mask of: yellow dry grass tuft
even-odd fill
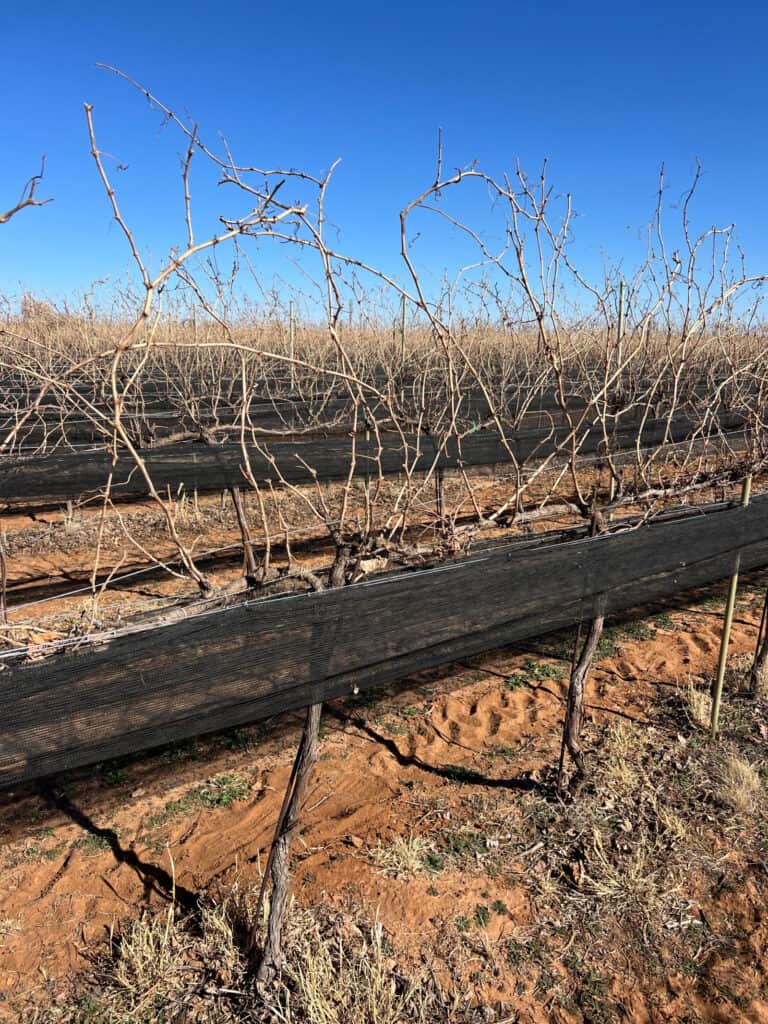
[[[754,811],[762,794],[763,786],[758,772],[752,764],[745,759],[732,752],[727,755],[723,766],[718,787],[718,796],[721,802],[732,809],[736,814],[747,814]]]
[[[689,678],[686,694],[686,711],[691,722],[697,727],[704,730],[709,730],[711,721],[712,709],[712,698],[708,692],[696,688],[692,679]]]
[[[373,863],[386,874],[392,877],[412,877],[425,871],[425,858],[433,847],[425,838],[412,834],[406,836],[396,836],[389,842],[385,844],[379,843],[370,853]]]
[[[427,967],[422,967],[414,975],[401,971],[386,940],[383,927],[377,919],[366,934],[351,935],[337,922],[331,929],[323,928],[310,912],[295,916],[289,935],[290,955],[284,974],[291,987],[282,990],[281,997],[271,1008],[276,1020],[284,1024],[360,1024],[428,1024],[447,1019],[441,996]]]
[[[621,721],[610,726],[604,749],[604,762],[601,768],[604,781],[610,791],[625,797],[638,789],[642,782],[641,775],[642,757],[651,740],[651,731],[647,728],[641,729],[628,722]]]

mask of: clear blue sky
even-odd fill
[[[516,157],[534,174],[546,155],[555,188],[573,192],[582,258],[596,269],[603,255],[631,260],[637,255],[637,231],[652,214],[659,164],[666,161],[671,201],[681,195],[699,156],[705,169],[695,216],[698,227],[735,221],[752,272],[768,271],[768,59],[768,4],[764,2],[707,3],[521,2],[348,4],[156,3],[5,3],[0,19],[3,42],[0,208],[8,207],[44,152],[49,161],[42,193],[56,198],[44,209],[26,211],[0,230],[0,289],[65,295],[108,275],[115,279],[130,264],[125,244],[110,216],[89,152],[82,103],[93,103],[100,146],[129,167],[114,177],[141,248],[156,261],[184,236],[177,161],[183,144],[127,85],[95,67],[97,61],[112,63],[144,82],[174,109],[190,111],[208,140],[223,130],[241,160],[321,170],[337,157],[343,158],[331,199],[331,218],[341,229],[341,247],[392,269],[397,264],[398,212],[433,177],[436,130],[443,127],[448,167],[477,161],[495,174],[513,167]],[[419,252],[436,273],[455,260],[449,235],[437,233]],[[196,181],[201,232],[226,205],[202,177]],[[260,253],[257,260],[267,278],[278,269],[281,255]],[[454,212],[476,213],[472,203]]]

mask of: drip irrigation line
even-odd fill
[[[159,560],[153,564],[108,579],[106,583],[94,587],[90,585],[48,597],[36,599],[22,604],[16,604],[9,606],[8,613],[14,613],[43,604],[63,600],[86,593],[92,593],[96,590],[103,593],[106,589],[132,578],[162,569],[172,573],[172,566],[180,564],[180,561],[167,562]],[[195,559],[199,561],[228,550],[237,550],[242,548],[242,544],[234,543],[195,554]]]

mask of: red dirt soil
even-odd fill
[[[0,900],[0,991],[42,1006],[65,991],[72,974],[86,966],[85,958],[121,920],[134,916],[145,905],[162,903],[163,873],[172,873],[181,900],[226,885],[237,875],[242,883],[258,879],[290,769],[301,716],[293,715],[225,737],[214,737],[130,762],[121,770],[82,771],[54,781],[54,798],[28,786],[0,794],[1,877]],[[565,680],[539,679],[529,688],[509,689],[505,680],[525,663],[526,655],[503,650],[446,671],[425,673],[385,692],[359,709],[335,703],[326,714],[320,761],[313,776],[295,856],[294,891],[301,905],[321,903],[374,908],[396,947],[415,955],[437,943],[447,922],[489,900],[486,873],[445,869],[439,876],[392,877],[377,866],[371,852],[394,838],[428,832],[438,822],[451,830],[471,787],[484,794],[529,783],[557,761]],[[587,694],[588,720],[599,727],[616,720],[646,721],[660,695],[713,671],[719,643],[718,613],[675,611],[676,629],[658,628],[653,639],[626,642],[594,670]],[[768,1021],[768,924],[763,905],[765,889],[751,882],[742,892],[724,894],[717,912],[742,922],[748,945],[711,968],[744,996],[742,1015],[734,1017],[733,1005],[698,1005],[690,977],[670,974],[665,991],[614,991],[629,1021],[688,1021],[682,1010],[694,1004],[702,1022]],[[540,914],[526,882],[533,865],[522,858],[492,891],[509,913],[491,918],[486,930],[491,941],[536,929]],[[513,1008],[525,1024],[581,1019],[558,1008],[549,1015],[515,990],[516,973],[508,969],[496,978],[489,971],[475,985],[479,999]],[[248,783],[248,797],[217,810],[188,801],[174,817],[163,809],[222,773],[236,773]],[[756,613],[740,609],[731,644],[735,654],[753,649]],[[456,786],[451,768],[474,770],[489,781]],[[0,1004],[0,1020],[19,1020],[13,1001]],[[117,835],[111,846],[92,832],[112,828]],[[505,749],[513,763],[490,754]]]

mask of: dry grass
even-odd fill
[[[156,917],[145,915],[131,923],[119,940],[120,952],[114,963],[114,984],[123,995],[130,1007],[130,1019],[139,1021],[151,1018],[158,1003],[165,1001],[169,994],[181,987],[178,969],[184,946],[182,934],[175,925],[174,909],[171,905],[164,914]]]
[[[684,817],[662,801],[656,805],[655,812],[659,823],[670,843],[683,843],[692,841],[689,828]]]
[[[400,968],[379,922],[375,921],[370,929],[352,934],[344,929],[340,920],[322,922],[306,911],[294,919],[290,932],[291,954],[284,974],[284,984],[272,1006],[275,1020],[285,1024],[390,1024],[429,1024],[447,1020],[450,1001],[443,995],[425,966],[410,974]]]
[[[735,655],[728,659],[724,683],[725,687],[728,691],[737,693],[748,691],[753,658],[752,653],[743,653]]]
[[[698,766],[703,757],[709,759],[708,745],[696,748],[681,737],[671,745],[669,734],[654,727],[622,721],[609,726],[592,758],[593,775],[585,789],[559,812],[550,807],[548,814],[542,817],[539,835],[547,847],[547,870],[537,880],[537,897],[561,917],[564,913],[574,929],[588,928],[596,952],[630,946],[646,952],[669,942],[668,923],[681,918],[690,894],[690,875],[703,861],[698,826],[693,814],[700,788],[696,789],[689,804],[688,786],[699,787],[708,770]]]
[[[145,913],[112,937],[109,950],[97,957],[95,970],[83,980],[80,993],[66,1006],[28,1016],[30,1024],[163,1024],[179,1020],[212,1024],[430,1024],[477,1019],[453,1013],[459,1001],[438,985],[428,966],[402,964],[375,915],[370,923],[355,923],[346,916],[330,910],[298,910],[292,902],[287,916],[285,940],[286,961],[280,978],[268,989],[257,988],[243,942],[254,913],[256,890],[235,884],[217,900],[206,903],[195,920],[178,918],[173,906],[157,914]]]
[[[91,1016],[82,1016],[83,1024],[123,1024],[155,1024],[176,1019],[175,1015],[184,1004],[206,1006],[194,1020],[226,1021],[249,1020],[251,995],[243,991],[248,1013],[241,1017],[237,1005],[230,1007],[228,998],[219,1006],[226,990],[229,998],[248,979],[248,963],[243,951],[245,934],[255,906],[255,892],[236,883],[218,900],[202,905],[198,921],[180,918],[173,903],[161,913],[146,912],[112,937],[110,952],[100,958],[95,977],[95,991],[90,991],[79,1001],[90,1008]],[[200,986],[200,978],[210,978],[210,985]]]
[[[725,759],[718,782],[717,794],[721,802],[737,814],[749,814],[755,810],[763,793],[763,786],[758,771],[748,760],[731,751]]]
[[[735,715],[760,715],[754,703],[735,700],[724,705],[724,740],[712,745],[692,720],[687,691],[668,702],[652,725],[619,721],[592,737],[591,776],[576,800],[564,804],[542,789],[528,793],[467,791],[451,829],[480,843],[491,834],[502,836],[503,856],[467,859],[465,870],[476,880],[482,875],[489,906],[494,885],[521,885],[514,851],[542,846],[536,860],[526,860],[525,876],[536,912],[531,929],[493,937],[466,915],[466,928],[442,930],[417,963],[397,949],[375,914],[291,907],[286,928],[286,960],[280,979],[267,991],[256,991],[243,939],[254,912],[254,892],[237,884],[205,902],[193,919],[180,919],[172,909],[145,915],[121,929],[82,986],[80,1000],[60,1012],[24,1018],[35,1024],[166,1024],[178,1020],[201,1024],[463,1024],[484,1020],[515,1020],[515,1007],[534,1006],[549,1014],[558,1006],[577,1020],[613,1024],[622,1017],[603,966],[623,951],[624,978],[650,977],[650,991],[671,972],[703,980],[714,954],[733,958],[731,934],[720,920],[712,895],[723,883],[723,851],[734,850],[735,833],[744,858],[756,858],[766,808],[759,749],[743,730],[734,734]],[[389,876],[411,878],[425,870],[425,858],[443,850],[434,832],[426,839],[414,832],[379,843],[367,856],[374,866]],[[515,994],[508,1013],[483,1002],[495,977],[514,978]]]
[[[396,836],[389,842],[383,845],[380,841],[370,854],[372,862],[382,871],[392,877],[412,877],[425,871],[425,858],[432,849],[432,844],[422,837],[410,834],[406,836]]]
[[[0,918],[0,939],[14,932],[22,931],[22,925],[19,918]]]
[[[686,694],[686,708],[689,720],[698,728],[709,732],[710,727],[712,710],[712,698],[708,691],[697,689],[691,679],[689,679]]]
[[[625,722],[619,722],[611,727],[605,747],[605,756],[602,769],[607,786],[621,795],[631,794],[641,784],[640,767],[637,756],[639,745],[642,749],[643,743],[638,731]]]

